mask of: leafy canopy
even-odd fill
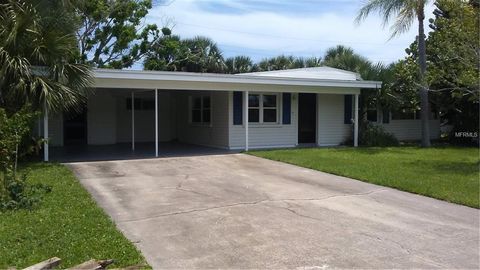
[[[0,107],[6,108],[7,112],[11,113],[19,110],[26,104],[31,104],[33,110],[37,110],[46,105],[50,110],[57,111],[74,109],[85,100],[91,81],[91,73],[88,66],[75,63],[74,59],[78,55],[76,39],[74,33],[75,26],[74,17],[67,5],[62,2],[53,0],[5,0],[0,2]]]
[[[95,67],[104,68],[115,68],[119,69],[129,67],[142,58],[149,50],[154,39],[159,37],[159,31],[156,25],[152,24],[147,25],[143,25],[144,19],[152,5],[152,0],[86,0],[79,3],[74,7],[78,15],[79,27],[76,33],[78,41],[80,53],[80,57],[83,62]]]

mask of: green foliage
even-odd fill
[[[180,61],[178,60],[182,59],[182,55],[186,54],[186,48],[181,48],[181,40],[179,36],[173,35],[165,35],[155,41],[151,46],[149,51],[147,52],[144,63],[144,69],[149,70],[173,71],[177,71],[181,70]]]
[[[29,112],[30,108],[26,107],[9,117],[8,117],[4,109],[0,109],[0,210],[24,208],[30,209],[39,202],[44,192],[49,188],[41,185],[28,185],[26,181],[27,177],[26,174],[20,175],[17,174],[17,164],[19,159],[29,153],[29,151],[21,152],[22,149],[32,149],[28,147],[20,147],[23,140],[30,135],[31,127],[38,114]]]
[[[480,208],[480,198],[479,194],[480,186],[478,179],[478,168],[480,161],[478,148],[433,147],[428,149],[415,147],[369,148],[326,148],[292,149],[265,151],[254,151],[249,153],[254,155],[297,165],[313,169],[348,177],[375,184],[394,188],[476,208]]]
[[[60,111],[66,109],[74,109],[85,100],[91,81],[90,69],[84,65],[74,63],[74,59],[77,54],[77,44],[72,25],[72,15],[68,8],[58,1],[50,0],[8,0],[0,2],[0,106],[10,112],[15,112],[27,104],[31,104],[34,110],[38,110],[46,104],[51,111]]]
[[[30,163],[20,165],[20,173],[29,171],[27,181],[33,186],[39,184],[48,185],[52,189],[32,211],[22,209],[14,211],[8,211],[0,212],[0,269],[6,269],[10,267],[21,269],[52,257],[56,256],[62,259],[62,268],[68,268],[93,258],[98,259],[114,259],[115,261],[111,268],[119,268],[146,263],[140,252],[116,228],[114,223],[94,201],[91,196],[82,186],[69,169],[62,165],[49,163]]]
[[[384,27],[392,20],[393,16],[395,21],[391,27],[392,37],[407,32],[417,17],[424,17],[424,8],[427,3],[431,1],[427,0],[407,0],[409,1],[401,0],[368,0],[360,10],[355,20],[358,23],[367,18],[371,13],[376,12],[382,17]]]
[[[269,58],[264,59],[257,64],[253,67],[253,71],[269,71],[291,69],[300,68],[315,67],[323,65],[321,58],[313,57],[307,58],[290,56],[280,55],[280,56]]]
[[[443,89],[455,99],[460,98],[464,96],[472,101],[477,101],[480,97],[480,80],[479,76],[480,58],[480,31],[479,27],[480,21],[480,17],[479,8],[471,5],[463,1],[439,0],[436,2],[435,19],[430,20],[430,26],[433,30],[429,35],[427,42],[427,47],[428,59],[430,63],[429,68],[429,76],[428,80],[432,86],[433,90],[438,90]]]
[[[38,183],[33,185],[27,182],[28,176],[28,172],[22,172],[21,176],[11,180],[4,179],[5,183],[5,193],[0,195],[0,211],[11,210],[26,209],[31,210],[39,204],[42,200],[45,193],[51,192],[51,187],[43,184]]]
[[[381,104],[382,108],[387,108],[393,111],[406,110],[411,111],[420,110],[420,102],[418,92],[418,83],[419,78],[418,73],[418,66],[414,58],[408,57],[390,65],[389,69],[389,73],[383,80],[382,90],[387,93],[386,97]]]
[[[398,146],[399,142],[393,134],[386,132],[382,126],[373,124],[367,122],[361,125],[362,129],[359,132],[360,136],[359,137],[359,144],[363,146],[374,147],[379,147]]]
[[[430,26],[433,30],[427,40],[427,48],[429,64],[428,80],[430,85],[432,100],[439,108],[443,117],[453,128],[449,138],[455,143],[472,143],[472,139],[464,138],[458,138],[454,137],[454,132],[479,132],[480,67],[480,18],[479,7],[472,2],[445,0],[438,0],[436,4],[435,19],[431,20]]]
[[[227,68],[221,51],[215,42],[209,38],[200,36],[188,39],[182,39],[178,36],[165,35],[169,32],[165,32],[163,36],[155,40],[151,45],[151,49],[146,55],[144,63],[144,69],[149,70],[160,70],[175,71],[196,72],[219,73],[224,73]]]
[[[156,38],[160,37],[158,27],[152,24],[142,27],[143,20],[152,6],[152,0],[89,0],[87,1],[81,1],[74,8],[78,15],[79,25],[77,32],[77,36],[79,45],[81,60],[90,65],[101,68],[115,68],[119,69],[131,66],[145,55]],[[167,28],[163,28],[161,32],[166,32],[171,31]]]
[[[231,57],[226,59],[225,61],[226,69],[226,73],[232,74],[245,73],[252,72],[254,67],[253,61],[252,61],[250,57],[246,56],[234,56],[236,57]]]
[[[392,37],[396,36],[409,30],[414,22],[418,21],[418,34],[417,38],[418,44],[418,60],[419,64],[418,75],[419,73],[418,88],[420,97],[421,115],[422,147],[430,147],[429,125],[428,122],[430,112],[429,107],[429,103],[428,88],[425,82],[425,74],[427,66],[426,57],[425,34],[424,27],[425,11],[425,7],[429,0],[368,0],[359,11],[356,22],[361,22],[373,12],[378,12],[379,15],[383,17],[383,26],[387,25],[394,17],[395,21],[391,27]]]
[[[449,137],[453,143],[459,143],[472,142],[472,140],[453,136],[454,132],[479,132],[479,92],[480,80],[479,75],[480,51],[479,8],[474,2],[445,0],[439,0],[435,3],[436,7],[434,12],[435,18],[430,20],[430,26],[432,30],[429,34],[426,45],[428,65],[426,81],[429,86],[431,104],[434,111],[438,111],[444,123],[453,126],[452,133]],[[408,56],[396,65],[395,80],[391,87],[393,91],[397,92],[397,96],[402,98],[399,104],[405,108],[418,109],[418,99],[415,94],[415,89],[418,85],[418,76],[415,72],[418,68],[417,42],[413,42],[406,51]],[[409,99],[411,103],[407,104]]]
[[[219,73],[223,73],[225,69],[224,59],[221,51],[216,43],[211,39],[206,37],[199,36],[189,39],[182,40],[181,46],[187,50],[182,50],[187,52],[184,56],[180,61],[182,71],[196,72]]]

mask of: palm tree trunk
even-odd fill
[[[425,42],[424,21],[425,17],[424,10],[424,1],[419,1],[418,20],[419,26],[418,45],[419,55],[420,77],[420,81],[421,85],[420,90],[421,112],[421,129],[422,133],[421,144],[422,147],[430,147],[429,117],[428,87],[425,80],[425,74],[427,66],[426,61],[426,46]]]

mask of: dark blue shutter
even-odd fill
[[[383,115],[382,119],[383,118],[382,122],[385,124],[388,124],[390,121],[390,111],[388,109],[384,109],[383,111]]]
[[[283,93],[282,100],[283,104],[282,109],[283,107],[282,116],[283,116],[282,123],[285,124],[291,124],[291,93]]]
[[[345,95],[344,98],[344,124],[351,124],[352,114],[352,101],[353,95]]]
[[[236,125],[242,125],[243,119],[243,111],[242,107],[243,93],[241,92],[233,92],[233,124]]]

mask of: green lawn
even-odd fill
[[[114,224],[110,219],[96,204],[68,169],[62,165],[54,164],[33,163],[23,166],[32,170],[29,177],[31,183],[42,183],[51,186],[52,191],[46,194],[41,204],[32,211],[25,210],[0,212],[0,270],[12,266],[22,268],[55,256],[62,259],[61,267],[63,268],[75,265],[90,259],[113,259],[117,262],[111,267],[118,267],[146,263],[140,252],[116,228]]]
[[[249,152],[249,154],[274,160],[280,161],[334,174],[345,176],[376,184],[395,188],[477,208],[479,208],[479,150],[475,148],[464,148],[442,147],[425,149],[414,147],[394,147],[392,148],[320,148],[255,151]]]

